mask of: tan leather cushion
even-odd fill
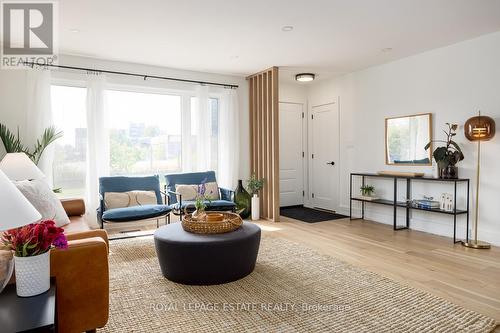
[[[83,216],[71,216],[70,219],[70,223],[64,226],[63,227],[64,230],[66,234],[74,233],[77,232],[81,232],[91,230],[89,226],[86,221],[85,217]]]
[[[195,200],[199,190],[199,185],[188,185],[180,184],[176,186],[176,192],[182,196],[182,200],[191,201]],[[205,184],[205,198],[212,200],[219,200],[219,195],[218,186],[216,182],[209,182]],[[179,201],[179,197],[177,197],[177,201]]]
[[[104,193],[105,209],[121,208],[142,205],[152,205],[157,204],[157,199],[156,195],[154,191],[130,191],[126,192],[108,192]]]

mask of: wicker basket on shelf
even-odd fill
[[[182,226],[185,231],[200,234],[217,234],[230,232],[239,228],[243,222],[241,218],[238,214],[227,212],[207,212],[204,218],[193,218],[191,214],[185,215],[182,220]]]

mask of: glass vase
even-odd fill
[[[251,213],[251,197],[249,193],[247,192],[243,186],[242,180],[238,180],[238,185],[235,191],[235,196],[236,210],[243,219],[245,219],[249,217]]]

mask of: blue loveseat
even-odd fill
[[[159,218],[165,218],[169,220],[170,216],[171,208],[163,203],[160,187],[159,176],[154,174],[154,176],[138,177],[113,176],[109,177],[101,177],[99,180],[100,206],[97,211],[97,216],[102,228],[104,228],[104,222],[128,222],[152,219],[157,218],[157,226]],[[105,204],[105,196],[107,192],[127,192],[130,191],[154,191],[157,199],[157,204],[126,207],[122,208],[106,209]]]
[[[176,185],[199,185],[203,183],[216,182],[216,176],[214,171],[209,171],[205,172],[184,173],[172,174],[165,175],[166,183],[166,201],[173,210],[173,213],[177,215],[182,215],[185,209],[189,212],[194,211],[194,201],[182,200],[182,195],[176,192]],[[219,200],[206,201],[207,211],[234,211],[236,207],[234,200],[234,191],[222,188],[219,187]],[[179,197],[179,201],[178,203],[177,197]]]

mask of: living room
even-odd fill
[[[0,72],[0,227],[3,232],[0,253],[0,323],[3,331],[114,332],[268,332],[497,332],[500,318],[500,228],[498,217],[500,179],[496,171],[500,142],[494,128],[500,117],[500,1],[367,1],[181,2],[76,1],[2,2],[2,60]]]

